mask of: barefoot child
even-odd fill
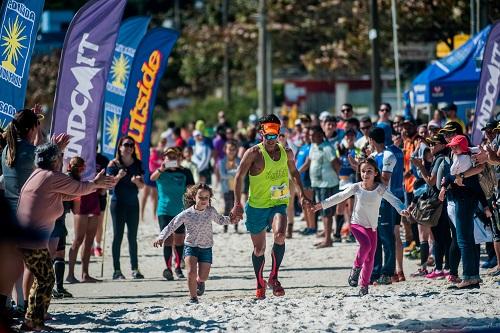
[[[184,250],[184,256],[188,272],[188,285],[190,296],[190,303],[198,303],[198,296],[204,295],[205,287],[205,282],[208,278],[212,261],[213,232],[212,227],[212,221],[221,225],[225,225],[236,222],[237,220],[217,213],[216,209],[211,206],[210,200],[213,196],[212,189],[204,183],[200,183],[193,186],[188,189],[185,195],[185,204],[188,208],[177,215],[161,232],[153,244],[154,247],[162,246],[165,240],[180,226],[184,224],[186,231]]]
[[[402,216],[408,216],[408,212],[404,208],[403,203],[398,199],[382,184],[379,171],[376,162],[370,158],[360,162],[358,166],[358,172],[362,181],[351,185],[343,191],[328,198],[314,206],[315,211],[326,209],[339,203],[354,195],[355,199],[351,222],[351,232],[358,241],[360,246],[356,255],[355,261],[348,280],[349,285],[356,287],[360,278],[361,288],[359,292],[360,297],[368,294],[368,287],[374,263],[374,258],[377,246],[377,226],[378,214],[382,199],[387,200]]]

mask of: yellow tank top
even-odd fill
[[[288,159],[285,149],[279,144],[278,145],[280,152],[280,160],[274,161],[269,155],[261,142],[258,146],[264,158],[264,169],[260,174],[255,176],[249,175],[249,205],[254,208],[268,208],[284,204],[288,206],[289,198],[289,186],[288,167],[287,163]]]

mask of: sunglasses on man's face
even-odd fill
[[[278,138],[278,134],[265,134],[264,137],[267,140],[276,140]]]
[[[353,111],[350,109],[342,109],[341,112],[343,113],[347,113]]]
[[[134,144],[130,142],[126,142],[122,144],[123,147],[132,148],[134,147]]]

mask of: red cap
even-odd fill
[[[469,151],[468,142],[466,137],[462,135],[456,135],[456,136],[452,138],[451,142],[446,145],[447,147],[458,146],[459,146],[462,151],[465,152]]]

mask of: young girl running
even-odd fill
[[[352,196],[356,197],[351,220],[351,232],[360,244],[348,281],[350,286],[357,287],[359,278],[361,286],[359,293],[360,297],[368,294],[368,287],[374,263],[374,258],[377,246],[377,225],[378,213],[382,199],[386,200],[403,216],[408,216],[409,214],[404,208],[404,204],[397,198],[382,184],[379,171],[376,163],[373,159],[369,158],[360,162],[358,166],[358,172],[362,181],[351,185],[343,191],[332,196],[319,203],[314,206],[314,211],[318,211],[322,209],[326,209],[339,203]]]
[[[189,188],[185,195],[185,204],[187,208],[176,216],[161,232],[153,244],[154,247],[162,246],[165,240],[178,228],[184,224],[186,233],[184,249],[184,256],[188,272],[188,285],[190,296],[190,303],[198,303],[198,296],[204,295],[205,287],[205,282],[208,278],[212,262],[212,254],[213,238],[212,221],[221,225],[225,225],[237,223],[237,219],[219,214],[214,207],[211,206],[211,199],[213,195],[212,189],[207,185],[202,182]]]

